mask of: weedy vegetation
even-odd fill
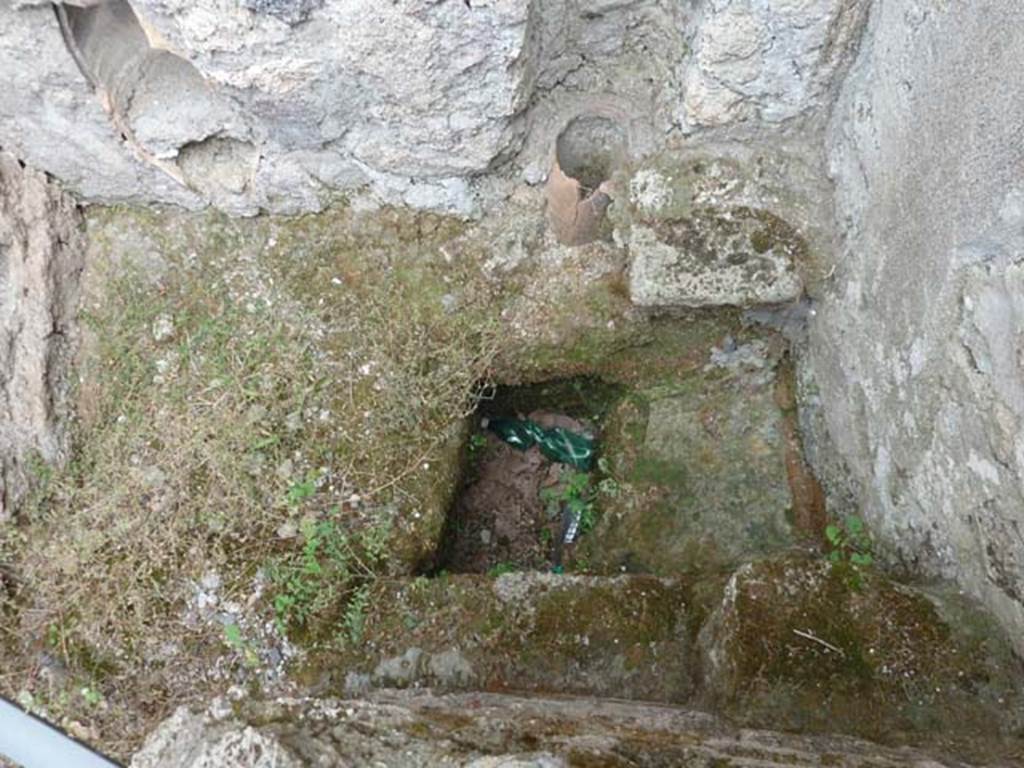
[[[825,533],[830,549],[828,556],[829,561],[835,563],[847,562],[854,566],[863,567],[873,565],[872,543],[861,518],[851,516],[846,518],[843,522],[830,524],[826,528]]]
[[[280,632],[298,638],[330,636],[358,643],[373,581],[385,566],[392,520],[418,503],[442,464],[437,457],[475,405],[474,389],[488,378],[500,335],[487,288],[468,264],[447,264],[443,280],[423,221],[409,224],[413,237],[352,232],[343,212],[302,220],[232,221],[221,216],[179,217],[124,210],[97,214],[83,317],[86,327],[74,455],[66,469],[45,477],[17,527],[0,541],[1,691],[12,697],[29,697],[37,709],[59,723],[79,722],[116,755],[126,756],[172,703],[186,703],[226,683],[209,672],[226,653],[258,667],[257,642],[203,614],[194,604],[200,581],[212,571],[221,582],[216,598],[271,617]],[[135,264],[120,250],[106,251],[104,215],[136,233],[149,249]],[[441,300],[453,279],[468,291],[459,313],[447,313]],[[38,675],[41,651],[61,674]],[[268,582],[260,603],[246,602],[261,578]],[[100,707],[78,693],[85,687],[103,698]]]
[[[859,592],[863,587],[863,570],[871,566],[874,562],[871,540],[862,520],[855,516],[850,516],[838,523],[832,523],[826,526],[825,534],[828,547],[827,560],[847,572],[846,576],[848,585]]]
[[[487,575],[493,578],[495,578],[505,574],[517,572],[518,568],[512,563],[506,562],[500,562],[487,571]]]
[[[386,523],[368,527],[352,535],[334,517],[321,520],[304,522],[302,531],[303,547],[276,559],[267,567],[274,589],[273,605],[278,629],[283,633],[316,630],[315,623],[329,624],[332,612],[342,611],[341,622],[346,632],[337,639],[358,642],[361,636],[363,619],[369,598],[368,586],[386,561],[390,526]]]
[[[549,514],[554,517],[562,510],[566,510],[579,520],[579,532],[583,534],[592,531],[597,522],[597,502],[600,495],[616,497],[621,491],[619,484],[611,473],[607,459],[601,458],[597,463],[601,478],[596,484],[592,473],[573,470],[568,468],[564,469],[559,483],[553,487],[541,489],[539,498],[547,505]]]

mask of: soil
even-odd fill
[[[567,522],[559,503],[542,499],[544,489],[557,489],[564,473],[573,473],[574,469],[547,459],[536,446],[524,451],[511,447],[486,429],[486,419],[482,419],[475,437],[463,488],[449,514],[438,568],[455,573],[481,573],[510,570],[550,570],[560,565],[566,549],[574,545],[562,546]],[[540,410],[529,413],[527,418],[546,428],[561,427],[578,433],[593,434],[593,430],[588,424],[563,414]]]

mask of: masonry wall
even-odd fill
[[[903,565],[910,574],[951,577],[993,609],[1024,650],[1024,245],[1024,6],[1016,0],[876,0],[858,62],[841,91],[827,138],[830,172],[836,186],[836,219],[841,241],[832,277],[811,326],[812,363],[831,441],[852,473],[859,502],[892,562]]]

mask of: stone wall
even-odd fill
[[[597,116],[619,124],[634,158],[687,138],[734,129],[748,135],[798,129],[812,115],[821,115],[859,35],[867,0],[736,1],[614,0],[468,0],[376,2],[241,0],[199,3],[186,0],[81,0],[55,5],[35,0],[20,0],[0,7],[0,69],[9,87],[0,111],[0,134],[25,161],[54,175],[87,200],[102,202],[165,202],[196,209],[211,204],[235,214],[317,211],[339,195],[365,189],[386,202],[473,216],[502,199],[493,189],[495,177],[538,184],[549,173],[558,134],[578,116]]]
[[[950,577],[989,605],[1024,649],[1024,382],[1021,378],[1024,298],[1024,100],[1019,97],[1024,58],[1024,6],[1014,0],[980,0],[971,4],[949,0],[877,0],[859,60],[835,108],[827,141],[842,245],[811,329],[812,360],[821,402],[832,442],[855,480],[855,496],[891,560],[913,575]]]
[[[76,334],[78,283],[84,250],[75,203],[41,173],[29,170],[8,154],[0,150],[0,522],[12,514],[25,493],[34,460],[49,462],[61,460],[69,447],[67,430],[70,408],[71,362]]]

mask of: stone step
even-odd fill
[[[372,595],[375,608],[366,619],[362,644],[333,665],[344,670],[343,690],[352,694],[370,687],[434,687],[449,689],[552,691],[677,702],[686,700],[694,693],[695,667],[689,593],[682,581],[644,576],[596,577],[527,572],[506,574],[496,578],[476,574],[384,584]]]
[[[180,709],[152,734],[131,764],[132,768],[191,768],[245,765],[251,768],[296,768],[326,765],[403,766],[409,768],[563,768],[587,766],[669,768],[909,768],[967,768],[963,762],[911,749],[894,749],[840,735],[805,736],[771,731],[742,729],[704,713],[631,702],[519,697],[497,694],[459,694],[438,696],[422,690],[376,694],[368,700],[294,700],[278,702],[243,702],[229,718],[221,707],[206,714]]]
[[[874,570],[793,554],[748,562],[727,578],[675,579],[638,575],[608,577],[522,572],[493,577],[475,574],[383,582],[372,593],[361,640],[307,658],[306,679],[316,690],[344,696],[363,695],[374,689],[430,688],[442,691],[488,691],[585,695],[688,705],[723,713],[747,725],[812,732],[842,732],[887,743],[942,744],[974,755],[984,751],[1024,749],[1024,714],[1021,667],[1001,633],[984,614],[960,596],[932,594],[893,582]]]

